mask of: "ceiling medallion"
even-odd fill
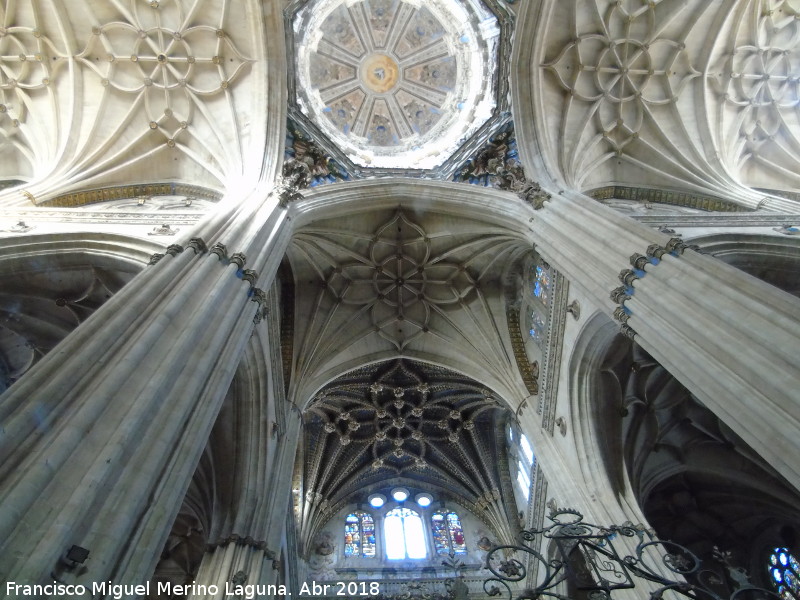
[[[375,231],[370,242],[367,256],[333,269],[325,282],[325,289],[342,304],[363,308],[370,317],[376,333],[393,344],[401,351],[413,341],[431,330],[431,318],[452,306],[459,306],[477,287],[477,280],[464,263],[454,262],[449,252],[440,254],[435,251],[431,239],[425,231],[399,210]],[[405,396],[408,390],[399,388],[389,391],[394,406],[400,408],[407,404]]]
[[[459,443],[464,431],[472,431],[476,408],[481,410],[487,408],[482,399],[476,405],[474,401],[455,400],[448,397],[432,397],[432,388],[421,379],[421,375],[398,360],[365,390],[365,396],[356,400],[353,395],[353,387],[348,385],[342,390],[335,386],[329,389],[327,395],[319,394],[318,399],[312,406],[311,411],[324,419],[322,429],[326,435],[333,435],[342,446],[358,444],[371,454],[373,470],[390,466],[398,472],[424,469],[427,465],[426,457],[430,450],[430,445],[444,442]],[[399,397],[404,399],[399,406],[396,401]]]
[[[496,19],[479,0],[425,0],[310,0],[295,16],[292,25],[295,44],[297,103],[301,112],[354,163],[363,167],[421,169],[431,169],[441,164],[492,116],[495,106],[493,79],[500,29]]]

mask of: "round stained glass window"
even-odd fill
[[[790,553],[787,548],[779,547],[774,549],[769,558],[769,571],[771,579],[780,596],[784,600],[800,600],[800,565],[794,555]]]

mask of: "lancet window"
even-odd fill
[[[432,516],[432,531],[435,549],[437,554],[466,554],[467,552],[463,529],[458,515],[452,511],[445,512],[437,511]]]
[[[387,559],[419,559],[426,558],[427,553],[422,521],[418,513],[407,508],[395,508],[387,513],[384,522],[384,533]]]
[[[348,515],[345,519],[344,546],[344,552],[346,557],[367,557],[371,558],[376,556],[376,550],[375,527],[374,520],[371,514],[364,512],[358,511]]]
[[[551,277],[549,268],[548,268],[541,264],[534,267],[532,286],[533,295],[541,301],[545,305],[549,304],[550,290],[550,285]]]
[[[552,288],[552,278],[551,271],[548,265],[539,259],[532,262],[528,268],[526,279],[527,296],[525,303],[525,327],[530,337],[538,346],[542,347],[546,340],[547,327]]]

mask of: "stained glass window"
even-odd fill
[[[533,284],[533,293],[544,305],[548,304],[549,298],[550,276],[549,270],[540,265],[535,266]]]
[[[387,559],[415,559],[426,558],[427,554],[422,522],[419,514],[412,510],[405,508],[395,508],[387,513],[384,523],[384,531]]]
[[[775,548],[770,556],[769,563],[769,572],[778,593],[783,600],[800,600],[800,565],[795,557],[791,554],[787,548]]]
[[[532,309],[529,315],[529,324],[528,322],[529,335],[535,340],[539,341],[543,340],[546,330],[546,324],[544,318],[539,313],[537,309]]]
[[[520,437],[520,447],[529,465],[533,464],[533,451],[531,445],[526,436],[523,433]]]
[[[464,534],[458,515],[454,512],[437,512],[432,515],[432,530],[435,548],[437,554],[448,554],[452,552],[456,554],[466,554],[467,552]]]
[[[518,464],[517,481],[526,500],[529,500],[531,481],[528,469],[530,468],[528,465],[524,464],[522,460],[518,460]]]
[[[373,517],[368,513],[362,512],[348,514],[345,520],[345,540],[344,551],[346,557],[375,557],[376,553],[375,533],[375,529]]]

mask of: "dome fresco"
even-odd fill
[[[491,116],[495,106],[492,78],[496,62],[499,31],[496,18],[479,4],[440,0],[421,3],[408,0],[363,0],[355,2],[340,0],[319,0],[307,4],[294,18],[297,101],[301,112],[354,163],[365,167],[431,169],[442,163]]]

